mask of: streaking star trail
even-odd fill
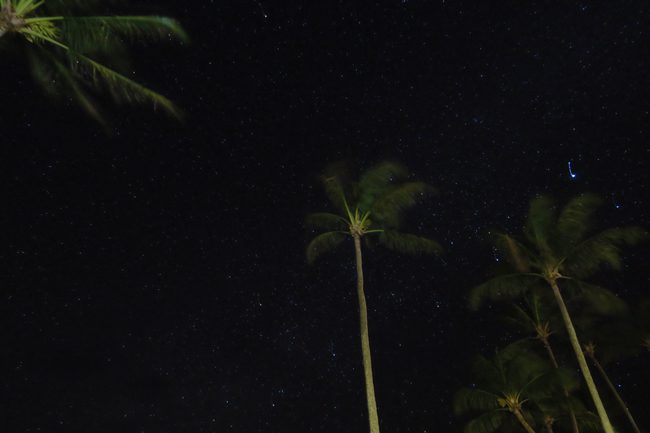
[[[572,179],[576,178],[577,174],[573,172],[572,167],[572,161],[568,161],[568,170],[569,174]]]

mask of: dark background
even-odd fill
[[[183,125],[143,108],[114,107],[109,137],[70,102],[50,102],[33,84],[23,63],[4,56],[1,63],[0,186],[2,193],[0,269],[0,432],[35,432],[352,432],[366,429],[351,244],[309,269],[303,251],[309,236],[302,224],[305,213],[327,207],[315,178],[326,163],[346,158],[363,166],[387,157],[403,161],[417,177],[440,187],[441,194],[415,212],[413,230],[437,238],[448,250],[443,257],[410,259],[379,251],[365,255],[377,397],[384,432],[460,431],[449,404],[454,391],[469,381],[467,368],[474,354],[489,353],[511,337],[492,317],[465,309],[466,290],[483,280],[496,258],[484,239],[487,228],[520,229],[530,197],[546,191],[561,199],[590,190],[606,196],[605,221],[649,225],[648,176],[650,103],[649,4],[645,1],[595,2],[486,2],[399,0],[385,2],[226,0],[165,3],[161,0],[125,8],[131,13],[161,12],[179,18],[192,36],[192,45],[151,45],[134,49],[136,78],[171,97],[188,112]],[[610,366],[612,375],[642,427],[650,425],[647,407],[647,355]],[[630,252],[623,275],[605,276],[608,286],[632,302],[648,294],[647,247]],[[567,165],[570,160],[578,177],[570,179]]]

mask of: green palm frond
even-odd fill
[[[408,177],[408,170],[402,165],[398,163],[389,161],[385,161],[377,164],[362,173],[357,186],[359,198],[357,205],[362,212],[370,210],[378,197],[385,193],[390,186],[398,182],[401,182]]]
[[[494,410],[481,415],[469,421],[465,426],[463,430],[464,433],[492,433],[498,430],[503,424],[506,416],[506,412]]]
[[[310,264],[314,263],[321,255],[333,250],[344,241],[346,236],[339,232],[326,232],[315,237],[309,244],[307,248],[307,259]]]
[[[585,240],[576,246],[568,255],[562,265],[561,269],[564,274],[577,278],[584,278],[589,277],[598,271],[602,265],[606,265],[615,270],[620,270],[622,266],[621,249],[622,246],[631,246],[648,239],[648,233],[645,229],[638,227],[618,227],[605,230]]]
[[[624,314],[628,312],[628,306],[623,300],[610,290],[596,285],[573,279],[564,279],[562,283],[562,288],[567,288],[573,292],[568,301],[573,305],[578,304],[582,311],[582,314],[602,316],[615,316]]]
[[[149,103],[153,105],[154,109],[160,107],[169,114],[179,119],[183,117],[183,114],[177,106],[166,97],[138,83],[115,71],[83,55],[70,53],[72,58],[80,61],[77,64],[80,69],[86,69],[95,87],[104,88],[109,91],[115,101],[119,102],[132,104],[137,103]]]
[[[595,211],[602,205],[603,201],[600,197],[594,194],[582,194],[571,199],[562,210],[557,221],[557,229],[558,235],[562,240],[563,248],[571,248],[581,241],[592,227],[592,217]]]
[[[340,213],[347,216],[349,211],[348,192],[346,186],[349,184],[348,175],[349,177],[347,164],[340,162],[339,163],[331,164],[327,166],[324,173],[320,178],[322,185],[329,200]]]
[[[509,234],[497,232],[492,232],[491,237],[494,245],[497,249],[516,270],[520,272],[529,272],[534,260],[534,254],[522,243]]]
[[[150,40],[163,40],[174,37],[184,42],[189,42],[189,37],[177,21],[167,17],[153,16],[92,16],[90,17],[61,17],[62,40],[74,51],[82,53],[93,52],[99,50],[110,50],[116,44],[120,44],[125,40],[140,42]]]
[[[379,235],[380,242],[388,248],[398,252],[411,255],[432,254],[441,254],[443,250],[442,246],[436,241],[423,237],[411,234],[403,233],[391,230],[385,230]]]
[[[407,182],[393,186],[384,192],[385,193],[378,197],[371,207],[371,212],[376,220],[389,227],[398,227],[400,223],[400,219],[403,211],[413,206],[425,198],[427,194],[432,194],[436,192],[435,188],[423,182]]]
[[[344,231],[348,230],[349,222],[340,216],[335,214],[323,212],[313,213],[307,215],[305,222],[306,226],[313,229],[317,229],[337,231]]]
[[[72,70],[66,67],[56,59],[52,59],[52,62],[56,68],[61,78],[68,86],[74,98],[85,111],[99,123],[107,128],[107,124],[104,117],[101,113],[98,107],[82,86],[82,80],[74,74]]]
[[[96,11],[98,7],[118,3],[122,0],[47,0],[42,7],[47,11],[53,13],[82,13]]]
[[[514,274],[509,274],[493,278],[482,284],[471,289],[468,296],[469,305],[472,310],[476,310],[482,305],[485,300],[499,301],[516,299],[529,291],[530,289],[543,282],[543,278],[540,274],[527,273],[529,274],[518,273]]]
[[[107,2],[90,1],[40,0],[1,0],[5,15],[11,17],[11,25],[0,30],[0,37],[7,31],[21,36],[31,44],[21,44],[17,38],[11,40],[18,49],[26,50],[30,64],[34,69],[33,74],[39,83],[45,87],[53,86],[64,90],[98,121],[104,121],[86,89],[107,90],[116,102],[131,103],[151,103],[178,118],[182,117],[180,111],[169,99],[136,82],[116,69],[125,58],[124,42],[154,40],[174,38],[187,41],[187,35],[177,21],[170,18],[158,16],[74,16],[80,11],[95,11]],[[34,54],[45,57],[42,61],[34,61]],[[55,80],[49,80],[49,75],[57,76]],[[63,72],[62,66],[69,70]]]
[[[456,415],[460,415],[474,411],[481,411],[497,409],[499,408],[498,401],[498,395],[480,389],[470,388],[462,388],[454,395],[453,404],[453,410]]]
[[[542,195],[531,200],[525,227],[524,232],[529,241],[538,248],[543,255],[550,256],[552,249],[550,242],[554,238],[553,233],[555,227],[557,211],[555,201],[549,196]]]

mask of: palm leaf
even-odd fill
[[[497,249],[516,270],[520,272],[529,272],[530,270],[532,259],[534,256],[527,247],[509,234],[496,232],[492,232],[492,240],[494,245]]]
[[[574,293],[568,300],[573,304],[578,303],[582,309],[584,314],[594,314],[600,316],[612,316],[625,314],[628,310],[627,304],[613,292],[605,288],[596,285],[573,279],[565,279],[562,285],[572,290]]]
[[[471,289],[468,297],[469,305],[472,310],[477,310],[485,300],[499,301],[516,299],[526,293],[532,288],[543,280],[540,274],[526,274],[518,273],[500,276],[493,278],[482,284]]]
[[[395,162],[386,161],[375,165],[362,173],[357,186],[359,198],[357,205],[362,213],[371,209],[377,197],[381,196],[391,185],[402,181],[408,177],[408,170],[402,165]]]
[[[556,205],[553,199],[548,196],[539,196],[532,200],[530,203],[526,227],[524,231],[528,239],[539,248],[542,253],[546,255],[550,255],[552,249],[548,241],[553,238],[553,228],[556,222]]]
[[[388,248],[398,252],[412,255],[431,254],[441,254],[443,250],[441,245],[435,241],[427,238],[411,234],[402,233],[392,230],[385,230],[379,235],[380,242]]]
[[[329,200],[335,207],[338,211],[345,215],[349,215],[349,210],[348,195],[346,191],[346,187],[348,175],[348,165],[342,162],[337,163],[328,165],[320,179],[326,194]]]
[[[315,237],[307,246],[307,259],[310,264],[312,264],[323,254],[333,250],[345,240],[345,235],[339,232],[326,232]]]
[[[562,265],[562,270],[565,275],[577,278],[585,278],[591,276],[600,269],[601,265],[608,265],[611,269],[620,270],[622,266],[621,251],[620,247],[626,245],[634,245],[648,238],[648,233],[645,229],[638,227],[619,227],[605,230],[591,237],[577,245],[568,255]]]
[[[314,213],[308,214],[305,220],[307,227],[315,229],[338,231],[343,231],[348,230],[348,222],[340,216],[332,213],[321,212],[319,213]]]
[[[495,410],[481,415],[469,421],[465,426],[463,432],[466,433],[492,433],[498,430],[502,425],[506,416],[505,412]]]
[[[402,184],[391,187],[378,197],[372,206],[371,211],[375,220],[388,227],[399,227],[401,215],[403,211],[415,205],[427,195],[433,193],[437,190],[424,182],[407,182]]]
[[[564,248],[573,247],[585,236],[592,225],[591,217],[598,207],[602,205],[603,201],[599,196],[592,194],[584,194],[575,197],[569,201],[560,214],[557,223],[557,229],[558,235],[562,238]]]
[[[41,85],[45,92],[51,96],[58,97],[62,96],[62,90],[66,85],[71,95],[84,110],[99,123],[106,128],[107,125],[96,104],[84,89],[82,79],[62,63],[51,53],[40,48],[34,48],[27,51],[27,56],[32,74],[37,83]]]
[[[473,411],[479,411],[497,409],[499,408],[498,401],[498,396],[480,389],[462,388],[454,395],[453,404],[453,410],[456,415],[461,415]]]
[[[166,39],[173,36],[185,42],[189,42],[189,37],[177,21],[167,17],[153,16],[93,16],[91,17],[62,17],[62,37],[66,44],[70,46],[72,50],[82,53],[93,52],[99,50],[110,50],[116,44],[121,44],[123,40],[138,41],[157,40]]]

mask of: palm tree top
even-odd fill
[[[364,237],[371,234],[378,234],[379,242],[392,249],[410,254],[431,253],[440,253],[442,248],[436,241],[419,236],[400,232],[404,212],[418,203],[427,196],[436,192],[435,188],[423,182],[409,180],[409,171],[402,165],[396,162],[386,161],[375,165],[360,174],[359,179],[354,179],[345,165],[340,163],[328,166],[320,179],[322,185],[336,213],[323,212],[309,214],[306,219],[307,226],[324,232],[314,238],[307,248],[308,261],[312,262],[321,254],[332,249],[339,244],[347,237]]]
[[[520,295],[539,285],[540,282],[548,282],[564,279],[568,286],[573,286],[578,289],[590,288],[606,297],[604,289],[589,286],[581,280],[592,276],[604,266],[619,271],[622,267],[621,247],[625,245],[634,245],[648,238],[648,232],[643,228],[634,226],[609,228],[601,231],[595,231],[594,218],[596,212],[603,202],[599,196],[592,194],[582,194],[571,199],[561,209],[550,196],[538,196],[531,201],[523,233],[520,237],[501,232],[494,232],[492,238],[495,246],[507,260],[514,272],[493,279],[472,290],[470,294],[470,305],[475,308],[487,297],[498,295],[505,298],[512,298]]]
[[[475,362],[472,369],[475,382],[472,387],[463,388],[455,394],[453,403],[454,411],[457,415],[471,414],[480,415],[465,425],[465,433],[488,433],[498,430],[506,420],[506,412],[520,412],[529,422],[534,423],[533,411],[538,412],[540,407],[549,405],[549,402],[559,400],[562,389],[574,389],[578,386],[575,376],[569,370],[553,368],[547,361],[527,349],[525,344],[515,342],[499,351],[491,358],[479,356]],[[544,412],[549,412],[546,407]]]
[[[78,13],[92,12],[101,3],[96,1],[62,0],[0,0],[0,42],[9,42],[24,51],[29,62],[35,79],[49,94],[56,93],[55,88],[63,88],[76,99],[80,106],[98,121],[103,122],[103,118],[88,89],[107,91],[117,103],[149,103],[176,117],[181,117],[180,110],[167,98],[134,81],[118,71],[124,62],[125,42],[148,40],[166,40],[173,37],[187,42],[187,34],[176,20],[160,16],[79,16]],[[113,61],[114,66],[108,65],[106,61]]]

